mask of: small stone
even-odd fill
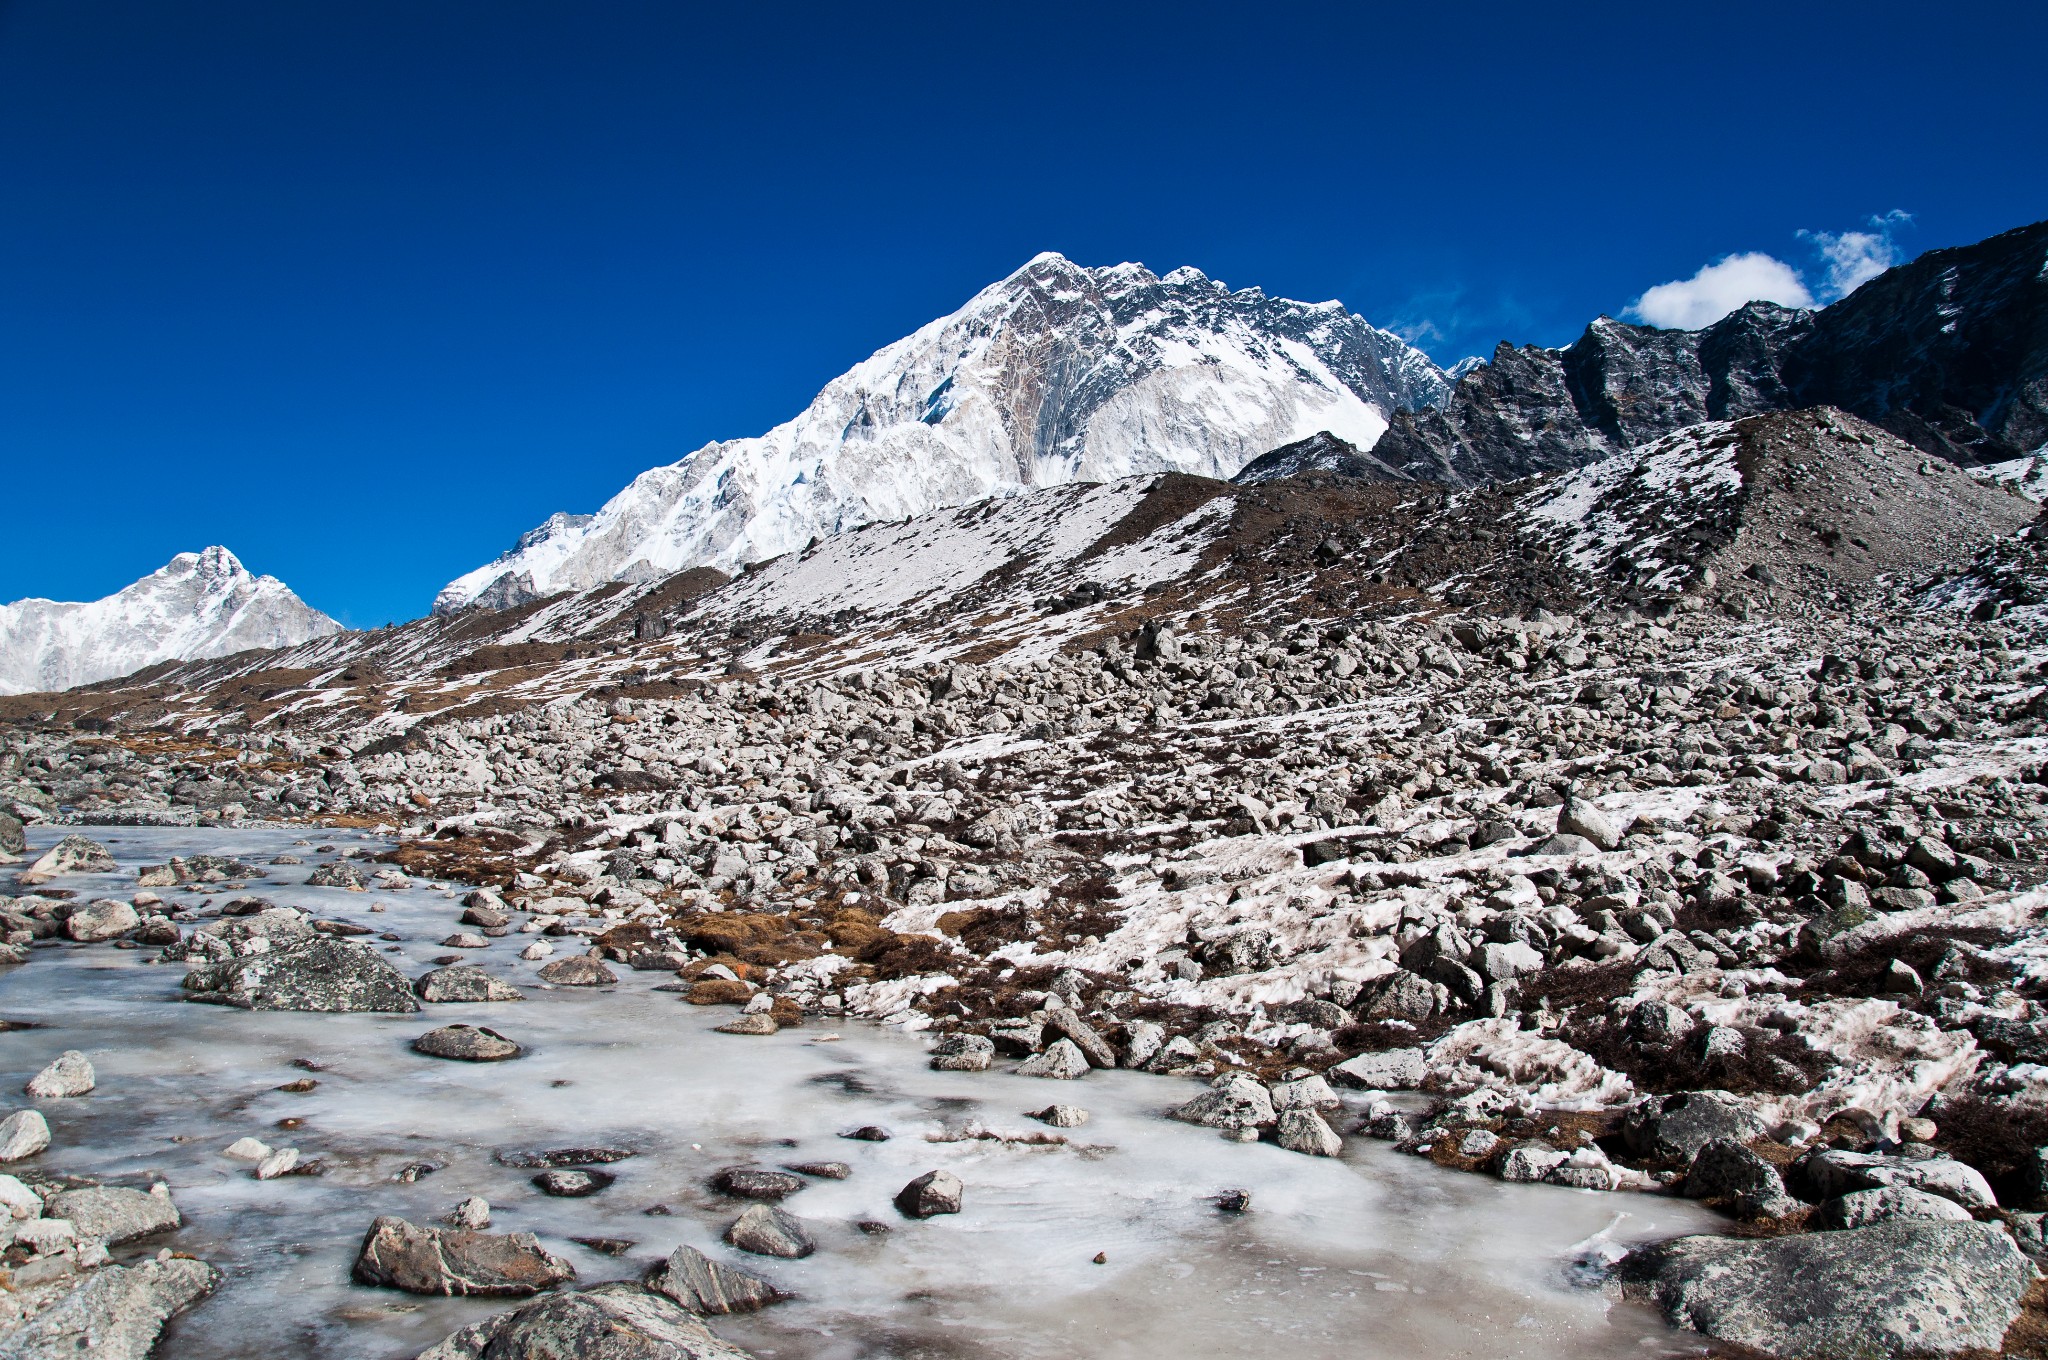
[[[857,1141],[876,1142],[887,1142],[893,1137],[892,1133],[884,1127],[876,1125],[866,1125],[838,1134],[843,1138]]]
[[[815,1243],[799,1219],[773,1206],[758,1203],[746,1210],[726,1231],[725,1240],[735,1248],[755,1254],[790,1259],[801,1259],[815,1252]]]
[[[728,1034],[762,1036],[776,1034],[780,1029],[779,1023],[770,1015],[765,1013],[741,1014],[732,1021],[716,1027],[716,1032]]]
[[[991,1066],[996,1048],[992,1040],[982,1035],[966,1033],[954,1033],[943,1036],[933,1047],[929,1065],[934,1070],[975,1072],[987,1070]]]
[[[520,952],[520,958],[529,961],[536,961],[550,957],[555,952],[553,944],[545,940],[534,940]]]
[[[906,1185],[895,1197],[894,1204],[907,1218],[924,1219],[934,1216],[961,1212],[964,1186],[957,1176],[945,1170],[934,1170],[921,1175]]]
[[[257,1180],[269,1180],[288,1174],[298,1166],[301,1156],[297,1149],[288,1147],[275,1150],[258,1164],[253,1173]]]
[[[490,942],[485,936],[471,932],[458,932],[441,941],[442,948],[479,949],[487,948]]]
[[[37,1111],[30,1109],[16,1112],[0,1123],[0,1163],[19,1161],[43,1151],[50,1145],[50,1132],[44,1117]]]
[[[1219,1211],[1233,1213],[1248,1212],[1252,1206],[1252,1193],[1246,1189],[1230,1189],[1222,1192],[1215,1197],[1214,1202]]]
[[[117,938],[134,930],[141,924],[141,918],[132,906],[124,902],[109,899],[94,902],[76,909],[65,922],[65,932],[68,938],[81,943],[101,942]]]
[[[1031,1112],[1028,1116],[1054,1127],[1065,1128],[1080,1127],[1089,1121],[1090,1115],[1087,1110],[1072,1105],[1052,1104],[1039,1111]]]
[[[809,1162],[788,1164],[787,1169],[808,1176],[826,1179],[839,1180],[849,1179],[853,1170],[847,1163],[832,1161],[815,1161]]]
[[[1899,1130],[1902,1139],[1908,1142],[1921,1143],[1931,1143],[1938,1135],[1938,1125],[1931,1119],[1920,1117],[1909,1117],[1899,1121]]]
[[[788,1172],[749,1167],[728,1167],[715,1174],[711,1183],[718,1191],[735,1197],[768,1201],[779,1201],[804,1189],[807,1183],[802,1177]]]
[[[595,1195],[616,1181],[616,1177],[610,1172],[584,1169],[547,1170],[532,1178],[532,1183],[546,1195],[564,1198],[581,1198]]]
[[[253,1137],[246,1136],[235,1141],[223,1150],[223,1155],[239,1160],[259,1162],[270,1156],[272,1149],[265,1143]]]
[[[425,1055],[460,1061],[483,1062],[501,1061],[519,1057],[523,1051],[519,1045],[492,1029],[456,1024],[429,1031],[415,1039],[412,1044],[414,1050]]]
[[[461,1201],[449,1216],[449,1221],[456,1226],[473,1231],[487,1230],[491,1222],[491,1208],[487,1200],[480,1197],[472,1196]]]
[[[474,965],[456,965],[429,971],[413,983],[414,993],[423,1001],[434,1003],[460,1003],[522,1001],[525,997],[516,987],[492,976],[482,968]]]
[[[81,1096],[94,1091],[96,1082],[94,1068],[81,1051],[69,1050],[38,1072],[26,1085],[26,1093],[36,1099],[60,1099]]]

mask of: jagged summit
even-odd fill
[[[159,662],[217,657],[249,649],[288,646],[343,630],[337,622],[302,602],[280,579],[250,573],[228,548],[213,545],[197,553],[179,553],[165,566],[111,596],[87,604],[32,598],[0,606],[0,693],[56,691],[128,674]]]
[[[592,517],[559,515],[525,536],[512,552],[448,585],[436,601],[437,613],[701,565],[730,570],[801,547],[815,537],[1035,487],[1175,470],[1226,479],[1267,450],[1326,430],[1360,448],[1370,448],[1394,411],[1442,399],[1445,375],[1427,356],[1331,303],[1305,304],[1228,287],[1187,266],[1160,276],[1134,262],[1092,269],[1047,251],[977,294],[960,310],[875,353],[829,384],[799,417],[759,437],[708,444],[676,463],[644,473]]]

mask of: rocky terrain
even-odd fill
[[[1699,424],[1581,469],[1471,490],[1370,483],[1318,463],[1250,485],[1171,475],[1052,489],[836,536],[730,579],[705,571],[154,672],[92,689],[6,701],[0,852],[20,856],[4,948],[30,971],[46,939],[149,947],[188,965],[193,996],[245,1008],[400,1011],[489,989],[457,966],[415,981],[289,911],[195,925],[164,906],[163,889],[239,879],[250,866],[190,859],[146,871],[127,900],[61,897],[66,875],[106,868],[89,830],[30,860],[19,823],[385,825],[403,838],[385,866],[323,865],[313,881],[339,887],[420,875],[474,886],[451,931],[532,937],[520,956],[550,986],[604,985],[621,970],[662,972],[739,1037],[846,1016],[929,1036],[934,1067],[1046,1078],[1049,1126],[1083,1119],[1090,1073],[1129,1067],[1209,1082],[1167,1117],[1316,1157],[1374,1138],[1449,1168],[1574,1191],[1691,1196],[1726,1212],[1728,1229],[1582,1268],[1713,1339],[1773,1356],[2043,1353],[2035,1267],[2048,1203],[2048,731],[2048,660],[2030,502],[1851,415],[1823,408]],[[565,1336],[642,1335],[637,1354],[730,1355],[690,1311],[748,1286],[682,1261],[689,1299],[631,1284],[552,1294],[448,1339],[440,1357],[535,1353]],[[531,1293],[561,1279],[540,1248],[385,1218],[370,1227],[356,1277],[430,1291]],[[456,1024],[421,1037],[417,1051],[462,1062],[518,1057],[517,1036]],[[802,1228],[764,1205],[729,1241],[773,1257],[807,1254]],[[898,1201],[909,1217],[960,1207],[958,1186],[927,1182]],[[197,1291],[184,1277],[134,1286],[153,1300]]]

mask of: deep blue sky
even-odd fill
[[[1908,255],[2048,216],[2040,64],[2048,23],[2039,4],[1419,5],[1330,4],[698,5],[656,0],[0,0],[0,481],[10,512],[0,543],[0,597],[96,598],[186,550],[218,542],[360,627],[423,613],[436,589],[557,509],[592,510],[640,469],[789,418],[829,378],[1047,248],[1086,263],[1192,264],[1232,284],[1309,300],[1336,297],[1373,321],[1419,333],[1441,361],[1510,340],[1562,344],[1590,318],[1731,252],[1763,251],[1810,270],[1808,230],[1841,231],[1894,208],[1915,214],[1897,238]]]

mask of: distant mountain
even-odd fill
[[[1372,447],[1395,412],[1445,398],[1446,374],[1422,353],[1332,303],[1309,304],[1268,297],[1257,288],[1234,291],[1188,267],[1158,277],[1138,264],[1089,269],[1045,253],[949,315],[876,353],[828,385],[799,417],[761,436],[707,445],[674,464],[647,471],[592,516],[557,514],[497,560],[450,583],[436,599],[436,613],[482,604],[500,609],[540,595],[618,580],[643,581],[692,565],[733,570],[851,528],[1037,487],[1169,471],[1228,478],[1265,451],[1325,430],[1361,449]]]
[[[253,575],[225,547],[176,555],[166,566],[112,595],[86,604],[31,598],[0,606],[0,693],[55,691],[125,675],[163,661],[218,657],[249,649],[288,646],[343,630],[334,620],[307,605],[277,578]]]
[[[1965,465],[1997,463],[2035,452],[2048,442],[2048,221],[1962,247],[1933,251],[1883,274],[1828,308],[1805,312],[1758,301],[1699,331],[1659,330],[1598,318],[1572,346],[1556,350],[1500,344],[1490,362],[1460,373],[1445,400],[1426,409],[1396,412],[1372,455],[1406,477],[1474,485],[1588,464],[1703,422],[1827,405],[1864,418],[1928,453]]]

